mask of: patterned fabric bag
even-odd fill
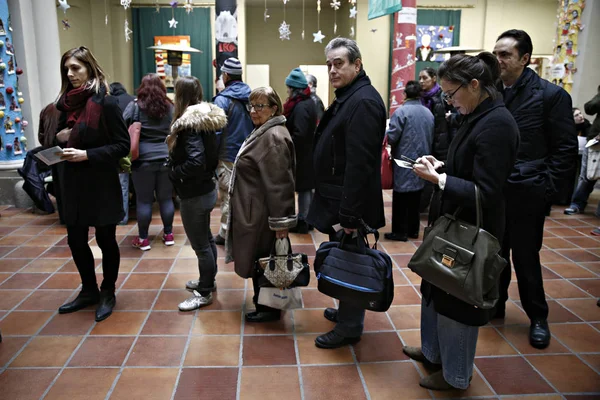
[[[307,261],[307,256],[299,253],[293,254],[289,238],[284,239],[276,239],[274,243],[269,257],[260,258],[258,261],[259,267],[263,270],[264,276],[275,288],[287,288],[291,286],[301,272],[305,269],[310,269]],[[287,247],[287,251],[283,250]]]

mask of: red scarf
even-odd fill
[[[288,118],[292,111],[295,106],[300,102],[310,97],[311,92],[309,87],[308,87],[303,90],[301,94],[295,96],[287,99],[283,107],[283,113],[286,118]]]
[[[104,97],[106,94],[106,89],[102,87],[98,94],[86,85],[83,85],[78,88],[70,90],[61,96],[57,103],[57,109],[67,113],[67,127],[72,129],[70,136],[67,143],[67,147],[81,149],[81,136],[88,132],[99,131],[100,119],[102,113]]]

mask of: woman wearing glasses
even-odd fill
[[[242,144],[235,161],[230,186],[230,219],[226,242],[227,262],[235,261],[235,272],[243,278],[253,278],[255,311],[246,314],[246,322],[266,322],[280,319],[280,311],[257,303],[260,288],[253,271],[256,260],[269,255],[275,238],[287,238],[289,229],[296,226],[297,220],[295,213],[295,152],[291,137],[285,126],[286,119],[282,114],[283,109],[279,95],[271,87],[262,87],[252,91],[249,97],[250,115],[255,128]]]
[[[413,171],[420,177],[433,183],[442,193],[442,213],[454,213],[460,205],[459,219],[476,224],[475,185],[479,188],[482,205],[482,228],[502,241],[505,221],[503,188],[515,161],[519,139],[518,128],[511,114],[504,106],[503,101],[495,85],[499,77],[500,70],[496,59],[491,53],[485,52],[477,56],[457,55],[442,64],[438,72],[445,101],[454,106],[465,118],[450,145],[446,164],[430,155],[418,159]],[[471,381],[479,327],[486,324],[493,314],[493,310],[484,310],[463,302],[424,280],[421,285],[422,298],[421,321],[421,347],[404,347],[404,352],[413,359],[424,363],[431,370],[438,371],[420,380],[421,386],[434,390],[466,389]]]
[[[217,250],[210,228],[210,214],[216,203],[217,193],[214,176],[218,161],[218,148],[216,132],[224,128],[228,122],[224,111],[216,105],[203,102],[203,91],[199,80],[192,76],[183,76],[178,79],[175,85],[175,94],[173,118],[170,133],[166,140],[169,152],[169,177],[181,201],[180,210],[182,221],[186,234],[197,257],[200,277],[191,297],[179,304],[180,311],[190,311],[211,304],[213,300],[212,292],[216,290],[215,280],[217,272]]]

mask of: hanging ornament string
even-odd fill
[[[350,11],[349,19],[354,19],[354,21],[351,21],[350,33],[350,37],[354,38],[355,34],[355,29],[357,21],[357,1],[355,0],[349,0],[349,2],[352,7],[349,11]]]
[[[172,11],[172,19],[168,21],[169,25],[169,29],[170,28],[174,30],[177,28],[178,21],[175,18],[174,11],[176,7],[177,9],[178,2],[176,1],[171,1],[170,4]]]
[[[107,4],[107,0],[104,0],[105,16],[105,25],[108,25],[108,13]]]
[[[322,40],[326,37],[322,33],[320,29],[320,22],[321,4],[321,0],[317,0],[317,12],[318,16],[317,20],[318,26],[318,32],[313,33],[313,42],[315,43],[317,42],[322,43]]]
[[[289,0],[283,0],[284,8],[284,19],[282,23],[279,28],[279,36],[281,40],[290,40],[291,31],[290,30],[290,26],[292,25],[288,25],[285,20],[286,18],[286,5]]]
[[[337,11],[340,7],[341,4],[339,0],[332,0],[332,1],[330,4],[330,5],[334,10],[334,28],[333,30],[334,36],[337,32]]]
[[[302,0],[302,30],[301,37],[303,41],[305,38],[305,0]]]
[[[266,23],[268,18],[271,16],[268,14],[267,1],[268,0],[265,0],[264,5],[265,3],[264,10],[264,22]]]
[[[186,0],[184,7],[185,10],[188,15],[192,12],[193,12],[193,7],[192,0]]]

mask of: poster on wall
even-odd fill
[[[442,62],[447,58],[449,58],[449,54],[434,53],[435,50],[440,50],[440,49],[452,46],[453,40],[454,26],[449,26],[417,25],[416,60],[421,61]]]
[[[550,68],[550,75],[549,80],[553,83],[564,88],[568,93],[572,89],[573,75],[577,72],[576,63],[576,58],[578,54],[578,39],[579,33],[584,27],[581,23],[581,16],[585,6],[585,0],[559,0],[558,21],[554,52]]]
[[[224,87],[222,82],[220,69],[225,61],[231,57],[238,57],[238,38],[237,9],[236,0],[216,0],[215,5],[216,15],[215,28],[216,50],[213,65],[216,69],[216,87],[218,91]]]
[[[165,82],[165,84],[169,89],[174,87],[171,70],[172,66],[167,63],[167,50],[155,50],[155,56],[156,72]],[[180,35],[176,36],[154,36],[154,46],[165,45],[179,45],[189,47],[190,43],[190,35]],[[182,55],[182,65],[178,67],[179,76],[191,76],[191,57],[190,53],[184,53]]]
[[[390,82],[389,104],[390,112],[390,117],[394,112],[404,101],[404,89],[406,82],[415,78],[415,53],[417,37],[416,34],[416,0],[402,0],[403,7],[401,11],[394,15],[394,35],[391,62],[392,64]]]

